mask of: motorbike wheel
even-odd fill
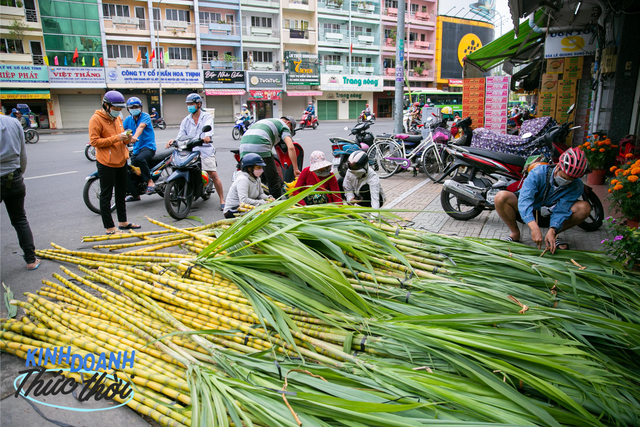
[[[159,129],[164,130],[166,127],[166,123],[163,121],[159,121],[157,125]]]
[[[602,225],[605,215],[603,206],[597,195],[592,191],[586,191],[586,189],[578,200],[583,200],[589,202],[592,208],[590,215],[587,219],[580,224],[578,226],[584,230],[589,232],[598,230]]]
[[[28,129],[25,133],[25,142],[28,143],[34,144],[38,142],[39,140],[39,135],[36,131],[32,129]]]
[[[210,180],[206,187],[202,196],[203,201],[204,200],[208,200],[215,191],[213,181]]]
[[[436,147],[432,146],[423,152],[421,158],[421,165],[428,178],[435,182],[442,178],[444,176],[443,172],[453,163],[453,157],[446,151],[441,152],[442,159],[442,163],[439,164],[436,157]]]
[[[100,182],[98,177],[94,177],[86,181],[83,191],[83,199],[86,206],[93,212],[99,215],[101,214],[100,207]],[[112,195],[111,204],[111,212],[113,212],[116,208],[114,195]]]
[[[236,127],[235,126],[232,130],[232,136],[234,140],[236,140],[240,139],[240,132],[238,128]]]
[[[398,172],[401,167],[397,162],[384,159],[387,157],[401,157],[402,153],[400,146],[395,142],[388,140],[386,141],[380,141],[375,143],[369,148],[368,153],[370,164],[371,167],[376,171],[380,178],[386,178],[391,176]]]
[[[363,121],[362,117],[358,117],[357,122],[357,124],[359,124],[363,122]]]
[[[165,208],[171,217],[178,220],[186,218],[190,211],[193,199],[193,195],[189,193],[188,182],[183,178],[178,178],[168,183],[165,188],[164,200]]]
[[[86,145],[84,153],[85,153],[85,157],[90,161],[96,162],[96,148],[90,145]]]
[[[313,125],[313,128],[314,130],[317,129],[317,128],[319,125],[318,121],[317,123],[316,121]]]
[[[171,166],[168,166],[163,169],[155,183],[156,185],[156,193],[160,195],[160,197],[164,197],[164,192],[166,185],[166,181],[173,171]]]
[[[474,218],[481,214],[484,210],[482,206],[477,207],[471,206],[460,201],[457,198],[454,194],[450,193],[443,188],[441,192],[441,205],[445,212],[451,217],[458,220],[469,220]],[[462,176],[455,176],[451,179],[462,184],[467,184],[470,180],[466,177]],[[464,207],[471,208],[467,210],[463,210]]]

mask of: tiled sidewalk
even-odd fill
[[[398,215],[410,222],[411,227],[438,233],[463,237],[500,238],[507,236],[509,232],[508,228],[501,220],[495,211],[485,211],[480,215],[472,220],[464,221],[455,220],[447,215],[443,210],[440,203],[440,194],[442,185],[429,182],[423,173],[415,177],[410,172],[405,172],[386,179],[381,180],[387,200],[385,207],[395,211],[408,209],[412,212],[397,212]],[[602,250],[601,240],[612,237],[603,226],[598,230],[594,232],[587,232],[577,227],[562,233],[561,237],[569,243],[571,249],[582,250]],[[523,224],[519,224],[523,243],[533,245],[528,227]],[[604,199],[605,189],[601,188],[594,188],[604,204],[606,213],[609,206]],[[543,236],[547,229],[543,229]]]

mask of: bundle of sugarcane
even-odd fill
[[[168,231],[163,237],[146,236],[150,247],[182,240],[188,252],[143,251],[116,254],[70,251],[60,248],[38,252],[42,256],[78,265],[86,276],[64,270],[70,278],[101,293],[101,301],[61,275],[56,277],[62,285],[47,282],[40,295],[61,301],[59,309],[31,295],[24,305],[38,329],[33,335],[23,328],[3,337],[11,346],[2,347],[22,357],[16,344],[42,348],[49,329],[87,339],[85,325],[106,334],[99,339],[126,339],[125,344],[142,346],[153,342],[155,354],[146,353],[144,370],[163,366],[161,373],[175,373],[175,379],[187,382],[189,388],[160,382],[167,390],[151,389],[169,400],[177,390],[193,405],[188,419],[200,426],[204,419],[213,426],[231,421],[266,425],[479,425],[480,422],[507,423],[512,425],[638,425],[640,422],[637,344],[640,343],[640,326],[637,318],[638,277],[597,254],[565,253],[541,258],[527,247],[478,240],[447,238],[388,225],[394,217],[363,208],[323,205],[304,208],[292,206],[312,188],[284,202],[259,207],[240,218],[200,229],[180,229],[156,222]],[[75,324],[64,315],[72,312],[83,325]],[[164,366],[153,358],[175,365],[165,371]],[[103,285],[110,285],[116,292],[108,292]]]

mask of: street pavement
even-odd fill
[[[48,248],[52,242],[71,250],[91,250],[93,243],[82,243],[82,236],[104,234],[100,217],[87,209],[82,198],[84,178],[95,171],[96,165],[85,158],[84,151],[89,135],[85,132],[42,134],[40,140],[36,145],[27,145],[28,165],[25,177],[27,192],[25,206],[37,248]],[[501,238],[509,232],[494,211],[487,211],[471,221],[456,221],[446,215],[441,208],[439,195],[441,186],[428,181],[423,174],[402,173],[381,181],[387,197],[387,207],[398,212],[414,228],[458,236]],[[58,263],[44,260],[38,270],[27,272],[15,232],[10,223],[6,211],[3,207],[0,214],[0,279],[12,289],[16,298],[23,299],[23,292],[35,293],[42,285],[41,281],[59,271]],[[0,360],[0,426],[30,426],[42,423],[40,416],[22,399],[12,398],[13,382],[24,362],[10,355],[2,354]],[[107,411],[84,413],[39,406],[45,416],[77,426],[105,426],[116,425],[141,426],[149,424],[128,409],[122,408]],[[143,225],[143,231],[159,229],[146,220],[145,216],[180,227],[198,224],[197,220],[175,221],[166,213],[162,199],[158,195],[142,196],[142,201],[127,204],[128,220]],[[309,156],[313,150],[322,150],[331,162],[330,136],[348,137],[345,126],[353,126],[355,122],[324,122],[318,129],[299,132],[295,139],[301,144],[305,152],[305,166],[309,164]],[[231,138],[231,125],[216,125],[213,141],[217,151],[218,171],[225,190],[229,188],[236,162],[229,150],[237,148],[240,143]],[[608,236],[604,229],[590,233],[577,228],[563,234],[574,249],[597,250],[601,247],[600,241]],[[195,201],[191,215],[207,223],[223,218],[218,197],[214,194],[209,201]],[[177,129],[171,128],[155,132],[159,147],[177,134]],[[374,134],[389,132],[394,128],[390,120],[379,120],[371,129]],[[79,406],[72,397],[55,396],[56,403]],[[532,244],[529,234],[522,225],[524,243]],[[0,304],[0,317],[6,316],[5,304]]]

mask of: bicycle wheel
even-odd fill
[[[32,129],[28,129],[25,133],[25,142],[34,144],[38,142],[39,140],[39,135],[36,131]]]
[[[451,165],[454,159],[447,151],[443,150],[440,155],[442,156],[439,163],[436,153],[438,146],[434,145],[429,147],[422,153],[421,160],[421,164],[424,171],[428,178],[435,182],[441,179],[444,175],[445,170]]]
[[[399,163],[387,158],[394,157],[403,157],[400,145],[394,141],[390,140],[376,142],[368,149],[369,162],[370,166],[376,171],[380,178],[386,178],[391,176],[398,172],[401,167]]]

